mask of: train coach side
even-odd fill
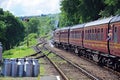
[[[73,26],[70,28],[70,32],[69,35],[70,33],[69,39],[70,49],[71,49],[76,53],[78,54],[80,49],[84,48],[83,47],[83,36],[84,30],[83,29],[85,24],[81,24]]]
[[[108,53],[107,41],[108,31],[108,25],[110,21],[113,17],[108,18],[104,19],[91,22],[87,23],[84,28],[84,36],[83,43],[85,48],[88,49],[98,51],[102,53]]]
[[[112,33],[112,37],[110,41],[109,40],[110,54],[111,54],[115,56],[118,56],[120,59],[120,16],[116,16],[111,20],[110,24],[109,29],[111,29]]]
[[[64,27],[66,28],[61,28],[60,31],[60,46],[64,48],[64,49],[68,49],[69,47],[69,35],[70,27]]]
[[[114,69],[115,70],[120,71],[120,38],[120,16],[113,16],[115,17],[111,17],[103,19],[90,22],[89,22],[85,24],[81,24],[70,27],[62,28],[59,31],[59,37],[55,36],[58,38],[54,38],[57,43],[59,43],[58,46],[62,47],[62,48],[71,50],[78,54],[79,56],[83,56],[87,58],[95,61],[98,62],[99,65],[103,66],[107,66]],[[56,33],[57,35],[57,32]]]
[[[118,70],[120,67],[120,51],[119,53],[120,47],[120,37],[119,39],[120,34],[117,32],[120,32],[120,17],[116,16],[114,17],[112,17],[104,19],[91,22],[87,23],[84,28],[84,37],[83,41],[84,47],[86,52],[84,53],[83,54],[88,57],[86,58],[92,59],[97,62],[101,65],[104,65],[112,68],[118,71]]]
[[[60,29],[58,29],[54,31],[53,34],[53,43],[57,48],[60,44]]]

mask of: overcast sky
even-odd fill
[[[60,13],[60,0],[0,0],[0,8],[4,8],[2,9],[6,11],[7,10],[14,14],[16,16],[29,16],[34,15],[49,14]]]

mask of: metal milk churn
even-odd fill
[[[4,59],[3,68],[2,67],[2,72],[4,76],[10,76],[11,70],[11,61],[8,59]]]
[[[17,62],[18,68],[18,76],[20,77],[24,76],[24,59],[18,59],[18,64]]]
[[[0,41],[0,62],[2,62],[2,45]]]
[[[27,77],[31,77],[32,75],[32,68],[33,66],[30,58],[26,58],[26,60],[24,66],[25,76]]]
[[[17,70],[18,66],[16,60],[17,59],[11,59],[11,68],[12,66],[11,71],[11,75],[12,77],[16,77],[17,75]]]
[[[38,59],[33,59],[33,76],[36,77],[38,76],[39,72],[40,64],[39,66]]]

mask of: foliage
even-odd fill
[[[4,51],[3,56],[3,58],[22,58],[29,55],[34,53],[33,49],[31,49],[31,48],[26,46],[27,38],[28,37],[25,37],[23,42],[20,43],[20,46],[16,47],[15,47],[12,49]],[[37,38],[37,34],[33,33],[28,35],[29,41],[29,46],[32,46],[36,44],[37,43],[36,38]]]
[[[28,23],[28,33],[38,33],[38,27],[40,26],[39,22],[40,23],[38,18],[31,18]]]
[[[32,46],[36,44],[37,43],[36,38],[37,40],[37,34],[36,33],[32,33],[30,34],[24,38],[24,41],[20,43],[20,46],[24,46],[22,45],[27,46],[27,40],[29,42],[29,46]]]
[[[55,22],[57,19],[58,15],[56,14],[52,15],[42,16],[38,19],[40,20],[40,25],[39,30],[40,36],[45,36],[51,32],[51,31],[55,29]]]
[[[50,15],[44,15],[42,16],[29,18],[29,21],[23,21],[23,23],[25,27],[26,35],[30,34],[31,33],[37,33],[37,36],[46,36],[46,34],[50,34],[48,33],[55,29],[55,23],[56,19],[59,20],[57,19],[58,15],[56,14],[52,14],[54,15],[48,14]]]
[[[2,42],[4,49],[9,49],[14,47],[14,46],[19,44],[20,42],[20,40],[21,42],[24,37],[24,27],[22,23],[19,21],[21,20],[19,20],[15,17],[9,12],[7,11],[3,11],[1,8],[0,11],[0,41]]]
[[[101,15],[104,17],[107,17],[113,15],[114,16],[120,14],[120,5],[119,7],[120,0],[104,0],[104,4],[106,5],[104,9],[104,10],[101,11],[100,14]]]
[[[19,47],[9,50],[5,51],[3,54],[3,58],[22,58],[29,55],[34,53],[34,51],[30,48],[23,46],[19,46]]]
[[[102,17],[107,17],[113,15],[120,14],[120,5],[119,7],[120,0],[62,0],[61,3],[61,9],[62,13],[60,15],[60,24],[61,28],[63,26],[69,26],[81,23],[84,23],[90,21],[96,20]]]

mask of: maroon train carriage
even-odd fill
[[[117,56],[119,56],[120,58],[120,16],[115,16],[110,22],[111,27],[110,25],[109,28],[110,29],[112,30],[112,37],[109,43],[110,50],[110,54]]]
[[[120,33],[119,35],[120,27],[120,16],[114,16],[116,17],[112,17],[108,18],[95,21],[87,23],[84,27],[84,35],[83,44],[86,51],[85,53],[84,51],[84,55],[88,57],[87,58],[93,59],[93,60],[98,62],[101,65],[105,65],[114,69],[119,69],[120,67],[120,50],[119,52],[120,48]],[[111,36],[109,35],[110,33],[111,35]]]
[[[108,26],[110,22],[110,20],[114,17],[109,17],[111,18],[107,18],[103,19],[90,22],[86,23],[85,27],[84,28],[84,35],[83,44],[85,48],[86,52],[83,54],[85,55],[89,58],[94,60],[98,62],[100,59],[100,55],[98,54],[102,54],[104,56],[108,56],[105,54],[108,54],[108,44],[107,40],[108,32]]]
[[[53,33],[53,43],[57,48],[60,44],[60,39],[59,41],[60,35],[60,29],[56,29]]]
[[[103,52],[104,53],[108,53],[107,45],[107,41],[106,38],[107,40],[108,29],[108,25],[110,21],[112,18],[111,16],[110,18],[108,18],[104,19],[91,22],[87,23],[84,28],[84,36],[85,36],[83,40],[84,40],[84,44],[83,42],[85,48],[88,49],[99,51]]]
[[[77,53],[82,56],[84,56],[97,62],[101,65],[105,65],[112,68],[116,70],[120,70],[120,16],[116,16],[108,18],[107,18],[90,22],[89,22],[85,24],[76,25],[72,27],[68,28],[70,27],[60,29],[59,33],[59,37],[53,39],[58,39],[54,41],[58,42],[56,41],[59,40],[59,45],[66,49],[68,48],[74,50],[76,54]]]
[[[70,32],[69,35],[70,33],[69,39],[70,49],[73,49],[71,50],[78,54],[79,51],[77,51],[83,48],[83,29],[85,24],[78,24],[80,25],[76,25],[70,28]]]
[[[60,46],[64,48],[64,49],[68,49],[69,43],[69,33],[70,27],[64,27],[66,28],[61,28],[60,31]]]

